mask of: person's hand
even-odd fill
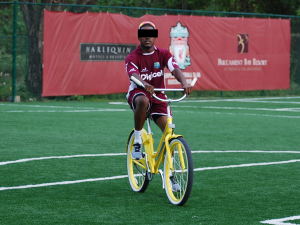
[[[186,91],[183,92],[186,93],[187,96],[191,94],[193,86],[192,88],[192,86],[188,84],[184,84],[183,86],[182,84],[182,88]]]
[[[145,91],[152,95],[154,94],[154,87],[151,85],[145,82],[144,84],[145,88]]]

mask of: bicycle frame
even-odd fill
[[[151,129],[150,120],[151,119],[147,118],[148,131],[147,136],[148,137],[144,143],[143,144],[145,148],[146,156],[147,164],[146,162],[148,172],[155,174],[159,173],[158,169],[161,162],[163,162],[164,157],[164,153],[167,152],[166,157],[167,155],[167,159],[172,171],[173,171],[170,148],[169,143],[170,139],[178,137],[183,135],[175,135],[174,132],[175,125],[173,124],[173,120],[170,114],[170,107],[168,104],[168,115],[166,127],[162,136],[158,147],[156,153],[154,153],[153,144],[154,143],[152,134]]]
[[[151,130],[150,120],[151,119],[147,118],[148,131],[147,133],[145,129],[143,129],[142,136],[144,148],[145,148],[146,156],[140,160],[133,160],[135,164],[136,164],[147,170],[149,172],[153,174],[155,174],[159,173],[159,167],[160,163],[163,163],[164,155],[165,152],[167,152],[166,156],[171,169],[173,172],[173,169],[170,149],[169,142],[172,139],[178,137],[182,137],[182,135],[175,135],[174,132],[175,125],[173,124],[173,120],[171,116],[168,116],[167,121],[166,127],[163,134],[162,135],[159,145],[156,152],[154,152],[153,144],[154,144],[153,134]],[[181,151],[180,155],[182,166],[182,168],[186,168],[185,167],[183,159],[182,153]],[[129,140],[128,140],[127,145],[128,147],[129,141]],[[134,130],[133,128],[132,133]]]
[[[173,102],[178,102],[187,97],[185,93],[181,98],[176,100],[168,99],[162,99],[158,97],[155,94],[152,96],[161,101],[168,103],[167,110],[167,123],[156,152],[154,152],[153,143],[154,145],[153,134],[151,130],[150,120],[151,119],[147,118],[148,133],[143,128],[142,137],[143,143],[146,153],[145,157],[139,160],[133,160],[135,164],[139,165],[150,173],[155,174],[159,173],[159,167],[160,163],[163,163],[164,159],[165,152],[170,169],[174,172],[172,160],[171,151],[169,144],[170,140],[178,137],[182,137],[182,135],[174,135],[175,124],[173,124],[173,119],[171,115],[170,104]],[[183,170],[186,168],[183,157],[181,147],[178,148],[181,167]],[[182,89],[154,89],[154,91],[185,91]],[[142,83],[134,77],[130,77],[134,82],[140,86],[143,87]],[[196,77],[192,82],[193,87],[197,79]],[[127,147],[130,144],[128,138]],[[133,129],[129,137],[130,137],[134,129]]]

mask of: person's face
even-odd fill
[[[148,49],[152,48],[156,39],[155,37],[141,37],[139,38],[138,38],[140,42],[141,46],[147,49]],[[153,27],[149,26],[145,26],[140,29],[154,29]]]

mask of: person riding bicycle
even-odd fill
[[[141,149],[142,143],[142,131],[144,123],[146,119],[147,112],[150,108],[152,118],[163,133],[167,122],[167,102],[162,102],[152,97],[153,93],[154,94],[163,99],[167,99],[165,94],[162,92],[154,92],[154,88],[165,88],[164,69],[166,66],[172,74],[181,84],[187,95],[189,95],[192,91],[192,86],[187,83],[185,78],[178,65],[169,51],[164,49],[158,48],[154,45],[158,32],[155,25],[149,21],[140,23],[138,30],[138,38],[141,44],[125,58],[126,71],[129,77],[133,76],[143,83],[146,89],[139,88],[132,80],[126,97],[130,106],[134,112],[135,131],[135,141],[134,148],[131,155],[133,159],[142,159],[142,153]]]

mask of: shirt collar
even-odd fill
[[[140,44],[137,49],[138,54],[148,55],[152,55],[154,52],[158,50],[156,46],[154,46],[154,51],[149,53],[144,53],[141,51]]]

